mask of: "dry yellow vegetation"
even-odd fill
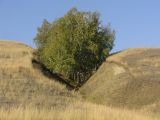
[[[91,103],[81,102],[77,102],[71,104],[67,107],[63,109],[57,109],[51,108],[53,109],[39,109],[27,107],[28,108],[13,108],[8,110],[2,109],[0,109],[0,119],[3,120],[159,120],[159,119],[148,114],[145,114],[139,113],[135,111],[131,111],[123,109],[119,109],[111,108],[105,106],[92,104]]]
[[[11,41],[0,41],[0,107],[25,106],[45,107],[48,108],[58,106],[65,106],[72,102],[80,96],[75,95],[75,93],[68,90],[65,85],[58,82],[56,78],[46,75],[48,71],[42,71],[44,70],[40,68],[42,67],[34,64],[32,60],[34,59],[34,51],[35,50],[30,47],[23,44]],[[34,66],[38,66],[38,68],[36,67]]]
[[[33,62],[35,50],[30,47],[23,44],[11,41],[0,41],[0,120],[60,120],[159,120],[160,107],[159,96],[159,81],[156,79],[159,74],[159,68],[158,70],[159,62],[159,50],[153,48],[151,53],[138,50],[135,52],[139,54],[139,56],[135,54],[133,55],[137,58],[132,57],[133,50],[123,53],[118,54],[115,56],[110,57],[108,61],[102,65],[95,75],[80,89],[81,94],[77,92],[69,90],[65,84],[62,84],[56,76],[50,76],[49,72],[44,70],[40,64]],[[154,74],[153,82],[139,80],[142,82],[135,83],[133,77],[139,75],[136,68],[143,63],[143,67],[138,71],[141,71],[141,75],[147,75],[150,79]],[[114,108],[114,106],[126,106],[130,106],[134,105],[136,109],[139,105],[141,109],[131,110],[120,108]],[[151,70],[156,72],[152,75],[147,72],[148,68],[144,67],[149,64],[151,64]],[[141,96],[145,97],[139,102],[137,102],[137,98],[139,101]],[[144,54],[144,58],[140,60],[138,58]],[[82,97],[82,94],[87,99],[87,103]],[[137,64],[133,64],[136,58]],[[130,63],[126,64],[125,65],[126,61],[130,61]],[[123,55],[128,57],[123,59]],[[146,71],[143,73],[142,69],[144,69]],[[129,87],[123,87],[127,85],[128,83]],[[94,104],[90,102],[98,103],[99,104]],[[130,100],[135,100],[131,103]],[[109,105],[113,107],[106,106],[104,105]],[[150,58],[152,58],[152,62],[151,63]],[[128,66],[133,67],[129,69]],[[128,54],[132,54],[129,57]],[[150,57],[152,54],[154,57]],[[135,93],[137,89],[138,93]],[[121,58],[116,56],[121,56]],[[120,63],[120,65],[116,63]]]
[[[84,97],[85,98],[92,102],[102,104],[125,108],[138,109],[143,109],[147,108],[149,111],[151,106],[153,112],[158,113],[160,114],[160,79],[160,49],[156,48],[138,48],[136,49],[129,49],[116,54],[112,55],[108,58],[107,59],[98,70],[87,82],[80,90]]]

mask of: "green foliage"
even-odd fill
[[[51,24],[45,19],[43,22],[42,26],[36,30],[38,31],[38,32],[35,38],[34,37],[34,41],[38,47],[40,47],[45,44],[47,39],[48,39],[49,31],[51,27]]]
[[[51,24],[49,23],[45,20],[40,28],[38,28],[38,32],[36,37],[35,40],[37,44],[39,49],[38,50],[40,61],[51,71],[55,73],[59,73],[63,75],[64,77],[78,85],[80,85],[86,81],[92,74],[101,64],[109,54],[109,53],[113,46],[114,42],[114,31],[111,30],[109,26],[107,27],[103,27],[100,22],[99,19],[99,14],[96,12],[90,13],[92,12],[79,12],[75,7],[68,12],[65,16],[58,19]]]

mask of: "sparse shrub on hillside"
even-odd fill
[[[114,42],[114,31],[111,30],[109,26],[107,27],[102,26],[100,21],[99,18],[99,14],[96,12],[79,12],[76,8],[72,8],[64,17],[62,17],[56,20],[51,24],[47,21],[45,20],[40,28],[38,28],[38,32],[36,37],[34,39],[38,47],[38,53],[40,61],[52,72],[61,74],[70,81],[67,82],[72,82],[77,85],[81,85],[83,83],[92,75],[93,71],[97,69],[109,54],[109,53],[113,46]]]

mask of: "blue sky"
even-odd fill
[[[35,36],[37,31],[37,27],[41,25],[44,18],[51,22],[60,17],[64,15],[70,8],[75,7],[79,10],[88,11],[96,11],[100,12],[101,16],[101,20],[104,25],[111,23],[111,27],[115,29],[116,33],[116,37],[115,46],[113,51],[117,51],[129,48],[142,47],[160,47],[160,0],[0,0],[0,39],[15,40],[22,42],[34,47],[33,39]]]

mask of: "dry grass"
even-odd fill
[[[156,111],[158,115],[159,105],[160,105],[158,101],[160,96],[159,91],[160,90],[159,85],[156,80],[152,82],[147,81],[143,82],[144,79],[141,79],[140,82],[135,81],[134,76],[138,76],[136,67],[140,65],[140,63],[153,64],[148,58],[144,57],[144,59],[138,61],[134,68],[131,71],[128,67],[128,65],[133,67],[134,58],[137,62],[137,59],[130,56],[123,60],[124,62],[129,61],[128,64],[123,64],[122,60],[125,55],[119,59],[119,61],[112,59],[113,62],[108,62],[102,65],[95,75],[88,81],[86,85],[82,87],[81,92],[87,100],[96,102],[96,103],[122,107],[127,106],[131,107],[143,106],[142,111],[131,111],[124,109],[119,109],[85,102],[81,97],[79,93],[66,89],[66,86],[57,82],[55,78],[50,78],[44,75],[42,70],[34,67],[32,62],[34,50],[27,46],[19,43],[8,41],[0,41],[0,120],[40,120],[44,119],[63,120],[159,120],[148,114],[147,114],[149,110],[152,113]],[[158,62],[160,59],[154,57],[153,61],[157,63],[152,66],[152,70],[157,71],[160,65]],[[138,57],[143,55],[146,56],[143,51],[135,53],[141,53]],[[144,74],[146,73],[148,74],[147,68],[141,67],[145,70]],[[158,52],[154,52],[154,56],[158,56]],[[156,76],[160,73],[156,72],[155,77],[160,78]],[[128,51],[124,54],[128,55]],[[147,77],[151,77],[150,73]],[[145,110],[145,114],[141,112]],[[130,50],[131,53],[133,54],[134,52]],[[141,96],[144,98],[140,100]],[[147,55],[151,55],[148,52]],[[118,58],[114,57],[118,60]]]
[[[160,72],[160,49],[131,49],[124,51],[109,57],[102,65],[98,70],[88,81],[80,90],[81,92],[88,101],[92,101],[96,103],[98,103],[119,107],[125,107],[134,109],[138,109],[156,103],[160,101],[160,76],[159,78]],[[156,108],[155,110],[160,111],[160,108]]]
[[[69,106],[63,109],[51,108],[53,109],[45,109],[27,108],[13,108],[8,110],[2,109],[0,109],[0,119],[3,120],[158,120],[158,118],[153,117],[148,114],[144,115],[142,113],[138,113],[134,111],[132,111],[120,109],[111,108],[100,105],[96,105],[89,103],[76,102],[76,103],[73,104],[73,103]]]
[[[19,43],[8,41],[0,41],[0,107],[22,106],[33,106],[38,107],[49,108],[57,106],[66,106],[77,99],[78,95],[74,95],[77,94],[66,89],[66,86],[61,84],[54,79],[44,75],[43,71],[40,69],[35,68],[32,62],[32,60],[34,57],[33,53],[34,51],[33,49],[25,45]]]

